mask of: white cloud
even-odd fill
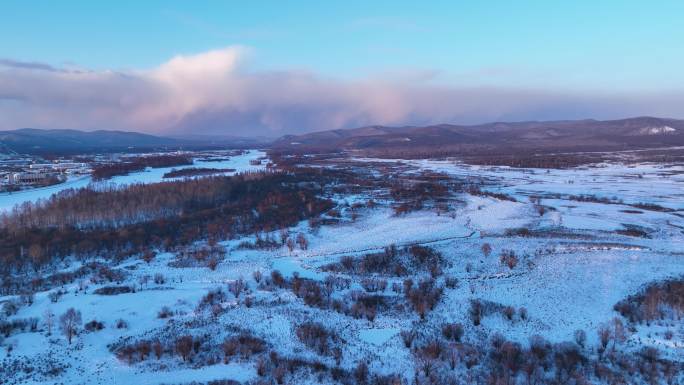
[[[402,77],[400,72],[387,76],[351,81],[334,80],[311,73],[293,71],[265,72],[250,71],[245,59],[249,50],[243,47],[230,47],[193,55],[179,55],[153,69],[116,72],[61,69],[39,63],[24,63],[7,59],[0,62],[0,129],[12,129],[21,127],[136,130],[156,133],[264,135],[275,136],[284,134],[376,124],[396,125],[441,123],[445,122],[470,123],[498,120],[529,120],[587,118],[615,118],[639,115],[679,116],[683,94],[629,94],[607,95],[564,93],[558,90],[535,90],[475,87],[435,86],[425,82],[425,76],[416,77],[414,72]]]

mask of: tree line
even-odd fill
[[[93,168],[92,174],[93,180],[104,180],[119,175],[126,175],[132,172],[142,171],[149,167],[156,168],[186,165],[192,165],[193,161],[191,157],[183,155],[160,155],[156,156],[135,157],[123,162],[104,164],[99,165]]]

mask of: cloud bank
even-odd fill
[[[22,62],[8,59],[0,60],[0,129],[35,128],[114,129],[174,135],[214,134],[218,135],[269,136],[378,124],[387,125],[415,125],[445,123],[476,123],[501,120],[545,120],[549,119],[618,118],[642,115],[680,117],[684,93],[623,93],[619,94],[483,87],[436,86],[417,76],[340,80],[300,71],[252,71],[244,60],[249,51],[242,47],[230,47],[194,55],[177,56],[151,70],[97,71],[53,67],[47,64]]]

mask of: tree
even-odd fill
[[[369,371],[367,366],[365,362],[362,361],[358,363],[358,364],[354,370],[354,376],[358,383],[363,384],[364,382],[365,384],[368,377]]]
[[[69,308],[60,318],[60,327],[63,333],[67,338],[70,345],[73,338],[76,333],[82,321],[81,317],[81,313],[73,308]]]
[[[580,347],[584,348],[585,346],[587,337],[586,336],[586,332],[583,330],[579,329],[574,332],[575,343],[576,342]]]
[[[143,253],[142,258],[145,262],[149,264],[156,256],[156,254],[154,251],[150,250],[147,250]]]
[[[159,340],[155,341],[154,341],[152,345],[152,349],[157,359],[160,359],[163,353],[163,347]]]
[[[52,329],[54,322],[54,318],[55,316],[51,309],[50,310],[49,308],[44,311],[43,315],[45,324],[47,330],[47,334],[50,335],[52,334]]]
[[[150,276],[148,275],[142,275],[138,280],[140,284],[140,290],[143,290],[144,288],[148,283],[150,279]]]
[[[299,233],[296,240],[301,250],[307,250],[308,248],[308,241],[304,235],[305,234]]]
[[[243,279],[239,279],[229,283],[228,287],[230,292],[234,295],[236,299],[239,298],[240,293],[246,288],[246,285]]]
[[[33,244],[29,247],[28,254],[31,259],[31,260],[36,267],[42,265],[44,256],[43,248],[38,244]]]
[[[597,331],[598,337],[599,337],[600,345],[598,349],[600,355],[601,354],[605,351],[611,338],[611,331],[610,327],[605,325],[601,325]]]
[[[255,270],[253,273],[253,277],[256,283],[260,283],[263,276],[263,273],[259,270]]]
[[[613,343],[612,350],[614,351],[617,343],[623,343],[627,338],[627,334],[623,323],[621,319],[616,317],[612,320],[613,328]]]

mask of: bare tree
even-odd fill
[[[228,288],[230,292],[234,295],[236,299],[239,298],[240,293],[245,289],[246,285],[243,279],[239,279],[229,283]]]
[[[52,330],[55,316],[51,309],[48,308],[44,311],[43,316],[45,325],[47,330],[47,334],[50,335],[52,334]]]
[[[617,343],[622,343],[627,340],[627,335],[624,324],[620,318],[616,317],[612,319],[613,329],[613,333],[612,331],[613,339],[613,346],[612,348],[614,352]]]
[[[604,352],[610,341],[611,337],[611,329],[609,326],[603,325],[602,324],[597,331],[598,337],[599,337],[600,345],[598,349],[598,351],[600,355]]]
[[[301,250],[307,250],[308,248],[308,241],[303,233],[299,233],[296,240]]]
[[[263,273],[259,270],[255,270],[253,273],[253,277],[256,283],[260,283],[263,276]]]
[[[584,348],[586,343],[586,338],[587,340],[586,332],[583,330],[579,329],[574,332],[575,343],[576,342],[580,347]]]
[[[138,280],[140,284],[140,290],[143,290],[150,280],[150,276],[148,275],[142,275]]]
[[[72,338],[77,332],[78,328],[82,322],[81,313],[73,308],[69,308],[59,319],[61,329],[63,333],[67,338],[69,344],[71,344]]]

